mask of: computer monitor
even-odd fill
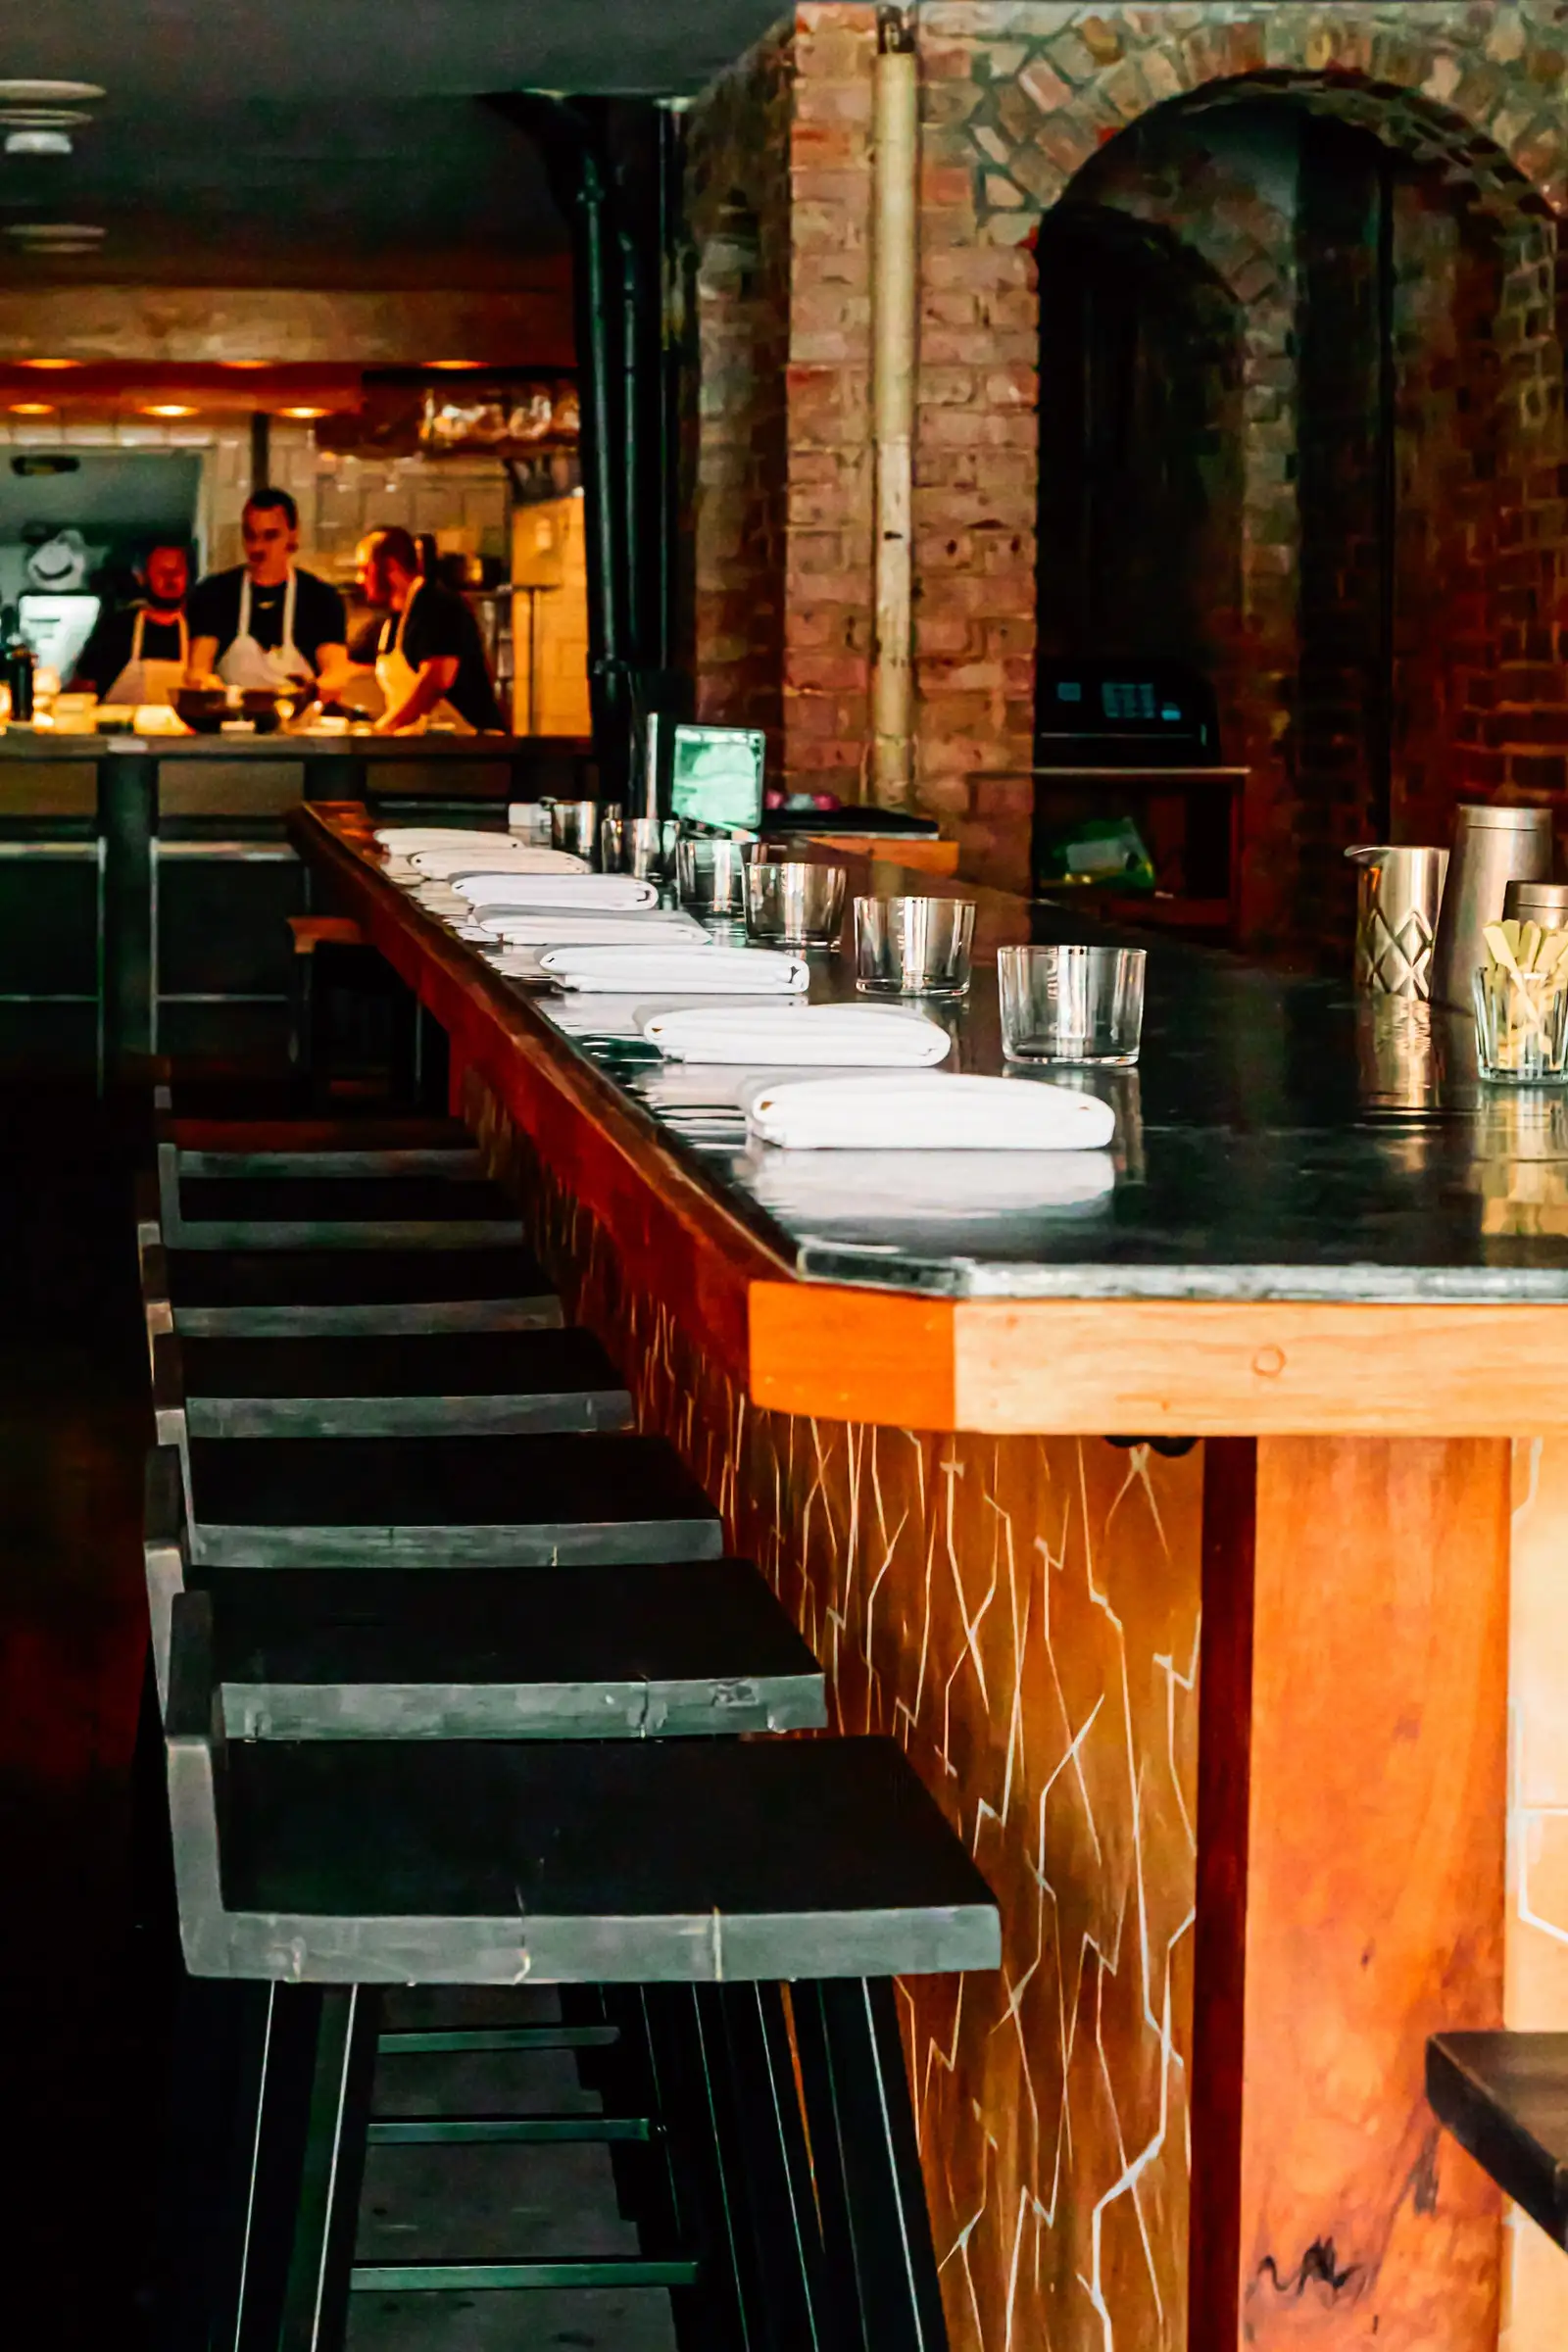
[[[761,730],[704,726],[682,722],[671,730],[669,813],[689,823],[733,830],[755,830],[760,826],[763,808],[764,736]]]

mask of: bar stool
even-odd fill
[[[200,1607],[226,1721],[239,1739],[614,1737],[689,1736],[819,1728],[826,1720],[822,1670],[754,1564],[724,1557],[538,1563],[514,1575],[493,1569],[228,1568],[192,1561],[178,1453],[169,1446],[153,1449],[147,1467],[144,1557],[159,1706],[166,1706],[175,1614]]]
[[[144,1219],[139,1236],[144,1301],[150,1332],[174,1331],[183,1339],[246,1339],[536,1331],[562,1325],[562,1307],[538,1262],[518,1239],[503,1248],[231,1250],[165,1247],[158,1222]]]
[[[195,1976],[268,1986],[238,2248],[227,2281],[233,2343],[341,2346],[353,2293],[494,2290],[605,2280],[667,2286],[691,2344],[934,2352],[946,2339],[890,1983],[891,1976],[996,1966],[1001,1942],[994,1898],[894,1741],[874,1739],[811,1741],[230,1742],[207,1616],[188,1600],[175,1613],[167,1725],[170,1800],[182,1942]],[[381,1985],[515,1984],[595,1987],[605,2052],[641,2085],[643,2145],[657,2145],[654,2243],[627,2257],[581,2264],[492,2247],[357,2254],[355,2241],[376,2057],[408,2049],[407,2029],[382,2033]]]
[[[720,1519],[672,1447],[657,1437],[588,1433],[563,1436],[189,1440],[191,1550],[207,1566],[518,1567],[560,1561],[714,1558],[723,1550]]]
[[[626,1430],[632,1423],[631,1397],[598,1340],[579,1327],[539,1331],[455,1335],[182,1340],[171,1332],[153,1336],[153,1400],[159,1441],[185,1446],[189,1433],[216,1438],[399,1436]]]
[[[502,1189],[477,1173],[477,1161],[466,1152],[436,1155],[421,1174],[400,1172],[257,1175],[239,1173],[186,1175],[173,1144],[159,1145],[159,1222],[166,1245],[190,1249],[444,1249],[504,1247],[520,1239],[518,1209]]]

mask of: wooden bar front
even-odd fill
[[[1425,2109],[1421,2055],[1429,2032],[1502,2022],[1510,1472],[1516,1402],[1487,1366],[1531,1351],[1537,1427],[1568,1430],[1568,1319],[1547,1305],[1416,1306],[1120,1301],[953,1301],[808,1284],[662,1143],[650,1119],[454,939],[377,874],[360,810],[311,808],[293,822],[302,853],[451,1035],[457,1099],[533,1204],[537,1240],[569,1307],[603,1335],[632,1381],[643,1425],[672,1437],[725,1512],[732,1546],[761,1562],[826,1667],[840,1723],[898,1736],[988,1875],[1004,1908],[1000,1974],[906,1987],[907,2044],[953,2343],[966,2352],[1294,2346],[1494,2352],[1503,2232],[1494,2193]],[[1207,1441],[1170,1459],[1144,1442],[1169,1433]]]

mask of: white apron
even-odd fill
[[[252,583],[248,568],[242,576],[237,634],[217,663],[217,672],[223,684],[245,690],[280,691],[298,685],[314,686],[314,671],[293,641],[296,601],[296,574],[292,564],[288,569],[283,608],[281,642],[276,649],[263,649],[251,634]]]
[[[419,673],[407,662],[403,649],[409,617],[423,582],[416,582],[412,588],[390,644],[386,643],[392,627],[390,618],[383,628],[381,649],[375,662],[375,675],[388,712],[401,709],[416,685]],[[460,733],[471,734],[477,730],[446,699],[404,731],[419,731],[433,721]]]
[[[145,659],[143,647],[147,609],[143,606],[136,612],[129,659],[102,699],[104,703],[116,706],[171,705],[183,682],[188,664],[189,635],[183,612],[175,615],[179,633],[180,653],[178,660]]]

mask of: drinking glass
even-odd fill
[[[601,821],[599,835],[599,859],[601,870],[608,873],[620,871],[623,851],[624,823],[619,808],[612,808],[605,813]]]
[[[831,947],[836,941],[842,924],[847,884],[845,870],[837,865],[751,853],[746,861],[746,920],[748,937],[756,943],[780,948]]]
[[[856,989],[869,995],[960,998],[969,989],[975,903],[932,897],[857,898],[854,903]]]
[[[1128,1065],[1138,1060],[1145,996],[1146,950],[1094,946],[1005,947],[997,954],[1004,1053],[1008,1061]]]
[[[644,879],[662,880],[665,872],[662,822],[657,818],[641,816],[625,819],[622,858],[622,869]]]
[[[744,868],[739,844],[724,838],[692,838],[678,841],[676,855],[679,897],[683,906],[700,914],[739,917],[745,908]]]
[[[1480,966],[1474,974],[1473,991],[1480,1076],[1487,1081],[1520,1086],[1562,1085],[1568,1082],[1568,975],[1525,973],[1523,986],[1502,966]]]

